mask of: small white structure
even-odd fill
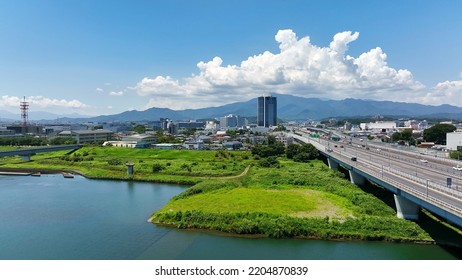
[[[182,147],[182,145],[181,144],[163,143],[159,143],[161,144],[155,144],[152,146],[156,149],[161,150],[170,150],[181,149]]]
[[[105,141],[102,146],[109,146],[125,148],[135,148],[137,144],[136,142],[126,141]]]

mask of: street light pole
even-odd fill
[[[426,179],[426,195],[428,198],[428,191],[429,179]]]

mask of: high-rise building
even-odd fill
[[[260,126],[267,127],[276,126],[277,124],[277,101],[276,97],[268,96],[260,96],[262,97],[258,97],[257,108],[257,125]]]
[[[233,128],[242,127],[246,125],[246,119],[238,115],[235,115],[231,114],[220,118],[220,127],[223,128]]]

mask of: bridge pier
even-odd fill
[[[399,218],[413,220],[418,220],[419,212],[420,208],[419,205],[418,205],[411,201],[401,196],[395,194],[394,197],[396,207],[397,211],[397,217]]]
[[[329,168],[332,169],[338,169],[339,165],[339,163],[334,160],[330,158],[327,158]]]
[[[352,183],[358,186],[364,186],[365,184],[366,179],[363,176],[352,170],[349,170],[350,179],[351,183]]]
[[[24,161],[31,161],[31,155],[21,155],[21,160]]]

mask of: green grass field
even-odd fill
[[[0,158],[0,167],[11,168],[62,170],[73,170],[82,172],[87,176],[93,178],[126,179],[187,184],[195,184],[206,178],[238,175],[250,164],[249,153],[237,152],[194,151],[182,150],[131,149],[127,148],[100,147],[85,147],[66,157],[66,151],[53,152],[35,155],[30,162],[24,162],[18,157]],[[131,177],[127,175],[126,162],[135,163],[135,175]],[[162,165],[162,170],[153,173],[153,164]]]

